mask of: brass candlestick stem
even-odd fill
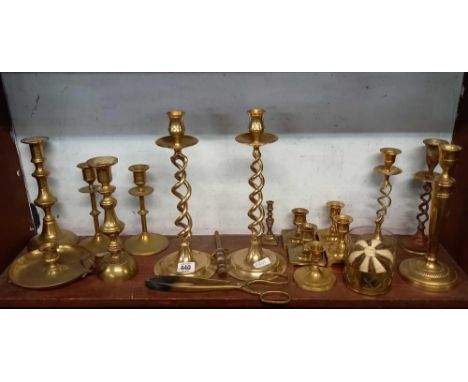
[[[108,253],[104,256],[98,266],[97,271],[101,279],[106,282],[119,282],[127,280],[131,278],[137,274],[137,266],[134,258],[123,250],[119,236],[126,225],[118,219],[115,209],[117,202],[112,196],[115,191],[115,186],[111,185],[112,178],[111,167],[118,162],[117,158],[110,156],[100,156],[88,160],[87,164],[96,170],[97,178],[101,185],[97,190],[102,196],[100,204],[104,211],[104,220],[100,227],[100,231],[109,237]]]
[[[400,276],[414,286],[428,291],[441,292],[447,291],[455,287],[458,277],[456,271],[451,267],[442,262],[437,258],[439,247],[439,238],[443,223],[446,217],[455,181],[449,173],[455,163],[462,148],[460,146],[452,144],[442,144],[439,148],[439,163],[442,169],[442,174],[436,177],[433,186],[433,199],[431,208],[429,230],[429,244],[428,251],[424,258],[418,257],[407,259],[401,262],[399,268]]]
[[[330,226],[327,228],[318,230],[318,235],[321,242],[325,243],[326,246],[330,242],[336,241],[338,238],[338,233],[336,223],[334,217],[340,215],[344,207],[344,203],[340,201],[329,201],[326,205],[329,210]]]
[[[198,139],[194,137],[185,135],[184,111],[171,111],[167,113],[169,120],[169,136],[161,138],[156,141],[156,145],[165,148],[173,149],[175,153],[171,157],[171,161],[177,169],[175,176],[177,181],[170,191],[180,200],[176,207],[181,214],[175,221],[175,225],[182,228],[178,235],[180,242],[179,250],[165,256],[157,262],[154,268],[155,275],[178,275],[182,274],[189,276],[200,278],[210,278],[216,271],[216,260],[214,256],[210,256],[208,253],[192,249],[190,243],[190,238],[192,234],[192,219],[188,210],[188,201],[191,195],[192,190],[186,176],[186,169],[188,162],[187,157],[182,153],[182,149],[192,146],[198,143]],[[180,192],[185,188],[185,193]]]
[[[267,219],[266,217],[267,232],[263,237],[263,244],[266,245],[276,246],[278,243],[278,241],[276,237],[273,233],[273,232],[272,228],[274,223],[273,212],[273,206],[274,202],[272,201],[267,201]]]
[[[286,262],[284,258],[271,250],[262,248],[261,240],[264,229],[263,221],[264,219],[263,196],[262,192],[265,182],[263,175],[263,164],[261,158],[260,147],[266,144],[273,143],[279,138],[275,135],[264,132],[264,121],[263,123],[264,110],[258,109],[253,109],[248,112],[250,117],[249,132],[236,137],[237,142],[251,146],[253,149],[253,155],[254,159],[250,167],[254,174],[249,179],[249,183],[253,190],[249,198],[253,205],[248,211],[248,215],[252,222],[248,227],[252,234],[250,247],[238,250],[234,252],[229,256],[227,264],[227,270],[230,275],[238,279],[245,280],[257,279],[261,277],[266,277],[270,273],[283,273],[286,269]]]
[[[60,228],[52,212],[52,208],[57,200],[54,195],[50,192],[47,179],[50,173],[45,169],[44,143],[48,141],[48,137],[41,136],[31,137],[22,139],[21,142],[29,145],[31,153],[31,161],[35,166],[35,170],[31,175],[37,180],[38,188],[38,195],[33,204],[44,210],[44,215],[41,233],[31,239],[27,246],[31,250],[37,249],[44,243],[54,242],[60,245],[72,245],[78,243],[78,238],[73,232],[66,230]]]
[[[134,184],[138,187],[134,187],[129,190],[129,194],[139,198],[139,204],[140,208],[138,213],[141,218],[142,232],[138,235],[128,238],[124,243],[124,247],[126,251],[133,255],[142,256],[154,255],[162,251],[168,247],[169,243],[168,239],[162,235],[148,232],[146,216],[148,212],[145,207],[145,197],[153,193],[153,188],[146,185],[146,172],[149,168],[149,166],[144,164],[137,164],[129,167],[129,171],[133,173]]]
[[[86,248],[92,253],[99,257],[103,256],[107,253],[107,249],[109,244],[109,239],[99,231],[99,217],[100,213],[97,207],[96,196],[96,188],[94,184],[96,177],[96,171],[86,163],[80,163],[76,166],[82,170],[83,180],[89,185],[79,189],[80,193],[90,194],[91,209],[90,215],[93,217],[94,232],[94,236],[86,238],[79,241],[79,245]]]

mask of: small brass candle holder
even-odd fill
[[[437,257],[439,249],[439,237],[445,219],[448,213],[449,205],[455,182],[449,173],[455,163],[462,148],[454,144],[443,144],[439,146],[439,163],[442,169],[442,174],[436,177],[433,184],[433,199],[430,212],[429,235],[429,246],[428,251],[424,258],[420,256],[403,260],[399,266],[399,272],[402,278],[415,287],[429,291],[436,292],[444,292],[453,289],[456,285],[458,278],[456,271],[451,267],[440,261]]]
[[[326,247],[326,252],[328,265],[330,266],[334,264],[343,263],[345,258],[349,252],[350,244],[349,232],[351,223],[353,222],[353,218],[351,216],[343,214],[333,216],[337,229],[338,239]]]
[[[431,138],[423,141],[426,147],[426,157],[427,171],[420,171],[415,174],[415,178],[423,183],[423,191],[420,196],[421,201],[418,207],[419,211],[416,217],[418,224],[416,232],[414,235],[404,238],[401,243],[403,248],[408,252],[421,255],[427,254],[429,240],[425,232],[426,223],[429,219],[429,208],[432,197],[432,183],[438,174],[434,170],[439,161],[439,146],[443,144],[448,144],[448,142],[444,140]]]
[[[292,243],[300,243],[300,239],[302,234],[302,225],[307,223],[307,215],[309,212],[309,210],[305,208],[292,208],[293,218],[293,224],[296,228],[292,229],[282,230],[282,242],[285,249]]]
[[[133,173],[134,182],[137,187],[134,187],[129,190],[129,194],[139,198],[139,204],[140,208],[138,213],[141,218],[142,232],[135,236],[128,238],[124,243],[124,249],[131,254],[137,256],[147,256],[156,254],[162,251],[168,247],[169,243],[168,239],[162,235],[148,232],[146,216],[148,212],[145,207],[145,197],[153,193],[153,188],[146,185],[146,172],[149,168],[149,166],[145,164],[136,164],[129,167],[129,171]]]
[[[267,204],[267,219],[266,217],[267,232],[263,237],[263,241],[262,241],[264,245],[275,246],[279,245],[278,244],[278,240],[274,234],[273,235],[273,230],[272,230],[274,222],[273,213],[273,206],[274,202],[270,200],[266,202]]]
[[[304,252],[304,248],[310,243],[316,240],[317,225],[310,223],[306,223],[302,225],[301,235],[301,239],[299,243],[292,243],[288,245],[287,249],[289,261],[290,264],[299,265],[308,265],[311,261],[308,252]]]
[[[169,135],[158,139],[156,143],[157,146],[174,150],[174,154],[171,157],[171,161],[177,169],[175,176],[177,181],[170,191],[180,200],[176,207],[181,214],[175,221],[175,225],[182,228],[178,235],[180,242],[180,246],[178,251],[170,253],[159,260],[154,267],[154,273],[157,275],[182,275],[200,278],[210,278],[216,271],[216,258],[205,252],[192,249],[190,243],[190,238],[192,235],[192,219],[188,210],[188,201],[192,192],[191,186],[186,177],[186,169],[188,162],[188,158],[182,153],[182,149],[192,146],[198,143],[198,139],[191,136],[185,135],[184,111],[171,111],[167,113],[169,120]],[[185,191],[184,195],[181,191]]]
[[[338,240],[338,233],[336,223],[334,219],[335,216],[340,215],[345,205],[342,201],[330,201],[325,204],[329,208],[330,227],[318,230],[318,234],[319,240],[327,245],[328,242],[333,242]]]
[[[23,138],[21,142],[29,145],[31,153],[31,161],[35,166],[35,171],[31,174],[36,179],[38,186],[38,195],[33,204],[44,210],[44,215],[41,233],[31,239],[28,245],[28,249],[32,250],[37,249],[43,244],[53,242],[59,245],[75,245],[78,241],[78,236],[72,232],[60,228],[52,212],[52,208],[57,201],[56,197],[50,192],[47,179],[50,173],[45,169],[44,143],[48,141],[48,137],[44,136]]]
[[[329,269],[320,267],[323,262],[325,255],[324,249],[321,242],[317,241],[312,241],[304,246],[303,253],[304,251],[304,256],[308,257],[311,265],[300,267],[294,273],[294,279],[299,287],[305,290],[317,292],[323,292],[331,289],[335,285],[336,277],[334,273]]]
[[[249,128],[249,132],[236,137],[237,142],[251,146],[253,149],[253,155],[254,159],[250,167],[254,174],[249,179],[250,186],[254,189],[249,198],[253,205],[248,211],[248,215],[253,222],[248,226],[252,234],[250,247],[241,249],[231,253],[227,260],[227,270],[229,275],[240,280],[249,280],[261,278],[269,278],[268,274],[280,273],[284,273],[286,269],[286,261],[282,256],[271,250],[262,248],[261,241],[264,229],[263,221],[265,215],[263,205],[263,196],[262,192],[265,182],[263,174],[263,164],[261,158],[260,147],[267,144],[273,143],[278,139],[276,135],[265,132],[263,118],[264,114],[264,110],[258,109],[253,109],[248,111],[250,119]]]
[[[89,185],[80,188],[78,192],[88,194],[90,195],[91,209],[90,215],[92,215],[95,234],[91,237],[85,238],[79,241],[79,245],[85,248],[98,257],[102,257],[106,254],[109,243],[108,237],[101,233],[99,229],[99,218],[100,212],[97,207],[96,196],[96,188],[94,184],[96,177],[96,171],[86,163],[78,163],[77,167],[82,170],[83,180]]]
[[[110,156],[99,156],[88,160],[86,164],[95,169],[98,181],[102,185],[96,190],[103,196],[100,204],[104,211],[104,220],[100,227],[100,231],[109,237],[108,253],[101,260],[97,268],[97,272],[100,278],[106,282],[121,282],[130,279],[136,275],[138,270],[134,258],[124,251],[119,236],[126,225],[118,219],[115,209],[117,201],[112,195],[115,191],[115,186],[111,185],[112,177],[111,167],[118,162],[117,158]]]

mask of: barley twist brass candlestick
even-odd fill
[[[182,153],[182,149],[192,146],[198,143],[198,139],[194,137],[185,135],[184,111],[171,111],[167,113],[169,120],[169,136],[162,137],[156,141],[156,145],[165,148],[173,149],[175,153],[171,157],[171,161],[177,169],[175,176],[177,181],[170,191],[180,200],[176,207],[181,214],[175,221],[175,225],[182,228],[178,235],[180,242],[179,250],[165,256],[157,262],[154,268],[155,275],[178,275],[182,274],[189,276],[200,278],[210,278],[216,271],[216,260],[214,256],[210,256],[208,253],[192,249],[190,243],[190,238],[192,234],[192,219],[188,210],[188,201],[191,195],[192,190],[186,176],[186,169],[188,162],[187,157]],[[185,193],[180,192],[185,188]]]
[[[100,156],[88,160],[87,164],[96,170],[97,178],[101,185],[97,190],[102,196],[100,204],[104,211],[104,220],[100,227],[100,231],[109,237],[108,253],[101,260],[98,266],[97,271],[101,279],[106,282],[119,282],[127,280],[131,278],[137,274],[137,266],[134,258],[123,250],[119,236],[126,225],[118,219],[115,209],[117,202],[112,195],[115,191],[115,186],[111,185],[112,177],[111,167],[118,162],[117,158],[110,156]]]
[[[327,228],[319,230],[318,234],[320,241],[324,243],[336,241],[338,239],[338,235],[336,223],[334,217],[340,215],[342,210],[346,204],[340,201],[330,201],[325,204],[329,210],[330,226]]]
[[[88,185],[79,189],[79,193],[86,193],[90,195],[91,209],[90,215],[92,215],[95,234],[91,237],[85,238],[79,241],[79,245],[86,248],[92,253],[99,257],[104,256],[107,252],[109,241],[108,237],[101,233],[99,229],[99,217],[100,213],[97,207],[96,196],[96,188],[94,184],[96,177],[96,171],[86,163],[80,163],[76,166],[82,170],[83,180],[88,183]]]
[[[274,223],[273,212],[273,201],[267,201],[267,219],[266,217],[267,232],[263,237],[263,244],[266,245],[276,246],[278,243],[278,241],[276,237],[273,233],[272,228]]]
[[[60,228],[52,212],[52,208],[57,200],[54,195],[50,192],[47,179],[50,173],[45,169],[44,143],[48,141],[48,137],[44,136],[39,136],[35,137],[22,138],[21,142],[29,145],[31,153],[31,161],[35,166],[35,171],[31,174],[36,179],[38,186],[38,195],[33,204],[44,210],[44,215],[41,233],[31,239],[27,246],[31,250],[38,249],[43,243],[54,242],[60,245],[72,245],[78,243],[78,238],[73,232],[66,230]]]
[[[439,247],[439,238],[443,223],[448,213],[448,208],[455,182],[450,176],[449,172],[455,163],[462,148],[460,146],[452,144],[442,144],[439,148],[439,163],[442,169],[442,174],[436,177],[433,184],[433,198],[430,215],[429,232],[429,248],[427,253],[424,258],[420,256],[403,260],[400,264],[399,271],[401,277],[414,286],[426,290],[436,292],[442,292],[450,290],[455,287],[458,279],[458,275],[454,269],[437,259]]]
[[[252,207],[248,210],[248,215],[252,222],[248,227],[252,235],[250,247],[238,250],[230,254],[227,264],[227,271],[233,277],[243,280],[248,280],[268,277],[268,274],[275,273],[283,273],[286,269],[286,262],[284,258],[271,250],[262,248],[261,241],[264,229],[263,220],[264,220],[263,197],[262,190],[266,181],[263,176],[263,164],[261,158],[260,147],[266,144],[273,143],[278,139],[276,135],[265,132],[263,120],[264,110],[258,109],[253,109],[248,112],[250,117],[249,132],[236,137],[237,142],[251,146],[253,149],[253,161],[250,167],[254,174],[249,179],[249,183],[253,190],[249,197],[252,203]]]
[[[431,138],[433,139],[426,139],[422,142],[426,145],[426,162],[428,169],[427,171],[420,171],[415,174],[415,178],[423,183],[423,192],[420,196],[421,203],[418,205],[419,212],[416,217],[418,222],[417,230],[415,234],[402,240],[402,245],[404,249],[411,253],[423,255],[428,251],[428,238],[425,232],[425,228],[426,224],[429,219],[429,208],[432,196],[432,183],[438,174],[434,172],[439,160],[439,146],[443,144],[448,144],[448,142],[444,140]]]
[[[138,213],[141,218],[142,232],[138,235],[128,238],[124,243],[124,247],[126,251],[133,255],[142,256],[154,255],[162,251],[168,247],[169,243],[168,239],[162,235],[148,232],[146,216],[148,212],[145,207],[144,197],[153,193],[153,188],[146,185],[146,172],[149,168],[149,166],[144,164],[137,164],[129,167],[129,171],[133,173],[134,182],[137,187],[134,187],[129,190],[129,194],[139,198],[139,204],[140,208]]]

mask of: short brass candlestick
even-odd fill
[[[282,237],[283,247],[286,249],[290,244],[295,243],[300,243],[300,239],[302,234],[302,225],[307,223],[307,215],[309,212],[309,210],[305,208],[292,208],[293,218],[293,224],[297,228],[293,229],[287,229],[282,231]]]
[[[327,259],[329,266],[337,263],[343,263],[347,254],[348,254],[350,246],[350,242],[349,235],[350,225],[353,221],[353,217],[343,214],[333,216],[336,224],[338,237],[337,241],[331,244],[326,248]]]
[[[248,226],[252,234],[250,247],[238,250],[230,254],[227,263],[227,271],[232,277],[243,280],[257,279],[261,277],[268,278],[268,274],[275,273],[283,273],[286,269],[286,261],[282,256],[271,250],[262,248],[261,241],[264,229],[263,221],[264,219],[263,196],[262,192],[265,182],[263,174],[263,164],[261,158],[260,146],[275,142],[278,139],[276,135],[264,132],[264,121],[263,123],[264,110],[258,109],[253,109],[248,112],[250,117],[249,132],[237,136],[236,141],[243,144],[250,145],[253,149],[253,155],[254,159],[250,167],[253,174],[249,179],[250,186],[254,189],[249,198],[253,205],[248,211],[248,215],[253,222]]]
[[[138,235],[128,238],[124,243],[124,249],[132,255],[141,256],[145,256],[157,254],[167,248],[169,244],[168,239],[162,235],[148,232],[146,216],[148,212],[145,207],[144,197],[153,193],[153,188],[146,185],[146,172],[149,168],[149,166],[145,164],[136,164],[129,167],[129,171],[133,173],[134,182],[137,187],[134,187],[129,190],[129,194],[139,198],[139,204],[140,208],[138,213],[141,218],[142,232]]]
[[[262,241],[264,245],[269,245],[274,246],[278,245],[278,241],[272,230],[274,222],[273,213],[273,206],[274,202],[269,200],[269,201],[265,202],[267,203],[267,219],[266,217],[267,232],[263,237],[263,241]]]
[[[31,161],[35,166],[35,171],[31,174],[37,180],[38,188],[38,195],[33,204],[44,210],[44,215],[41,233],[30,240],[27,247],[31,250],[38,249],[43,243],[54,242],[60,245],[72,245],[78,243],[78,238],[73,232],[66,230],[60,228],[52,212],[52,208],[57,200],[54,195],[50,192],[47,179],[50,173],[45,169],[44,143],[48,141],[48,137],[41,136],[31,137],[22,139],[21,142],[29,145],[31,153]]]
[[[329,201],[326,205],[329,210],[330,225],[328,228],[320,229],[318,232],[319,240],[324,243],[331,242],[338,240],[338,233],[336,223],[334,217],[341,214],[342,210],[346,204],[340,201]]]
[[[128,280],[137,274],[137,266],[134,258],[124,251],[119,236],[126,225],[118,219],[115,209],[117,202],[112,195],[115,191],[115,186],[111,185],[112,178],[111,167],[118,162],[117,158],[110,156],[100,156],[88,160],[87,164],[96,170],[97,178],[101,186],[96,190],[103,196],[100,204],[104,211],[104,220],[100,227],[100,231],[109,237],[108,253],[101,260],[98,266],[97,271],[101,279],[106,282],[119,282]]]
[[[448,209],[455,181],[449,173],[455,163],[462,148],[460,146],[452,144],[443,144],[439,146],[439,163],[442,169],[442,174],[436,177],[433,184],[433,198],[430,215],[429,232],[429,248],[427,253],[424,258],[420,257],[416,257],[403,260],[400,264],[399,268],[400,276],[414,286],[426,290],[436,292],[442,292],[447,291],[455,287],[458,277],[456,271],[451,267],[442,262],[437,258],[439,247],[439,238],[443,223],[448,213]]]
[[[287,249],[289,261],[290,264],[299,265],[308,265],[311,261],[308,252],[304,252],[304,248],[311,242],[316,240],[317,225],[310,223],[303,223],[302,228],[301,239],[299,243],[292,243],[288,245]]]
[[[418,205],[419,212],[416,217],[418,222],[416,233],[414,235],[407,237],[402,240],[402,245],[404,249],[411,253],[419,254],[423,255],[427,253],[429,240],[425,232],[425,228],[426,224],[429,219],[429,208],[431,200],[432,190],[432,183],[438,174],[434,172],[439,160],[439,146],[442,144],[448,144],[448,142],[444,140],[431,138],[433,139],[426,139],[422,142],[426,145],[426,162],[428,170],[426,171],[420,171],[415,174],[415,178],[423,183],[423,192],[420,196],[421,203]]]
[[[180,242],[179,250],[166,255],[155,264],[154,271],[155,275],[182,275],[200,278],[210,278],[216,271],[216,260],[214,256],[210,256],[208,253],[192,249],[190,243],[190,238],[192,234],[192,219],[188,210],[188,201],[191,195],[192,190],[186,176],[186,169],[188,162],[188,158],[182,153],[182,149],[192,146],[198,143],[198,139],[191,136],[185,135],[184,111],[171,111],[167,113],[169,120],[169,135],[158,139],[155,144],[164,148],[174,149],[174,153],[171,157],[171,161],[177,169],[175,176],[177,181],[170,191],[180,200],[176,207],[181,214],[175,221],[175,225],[182,229],[178,235]],[[180,192],[184,189],[185,187],[185,193]]]
[[[99,217],[100,213],[97,207],[96,196],[96,188],[94,184],[96,177],[96,171],[86,163],[80,163],[76,166],[82,170],[83,180],[89,184],[79,189],[79,193],[86,193],[90,195],[91,207],[92,208],[90,214],[93,218],[94,234],[92,237],[85,238],[79,241],[79,245],[86,248],[92,253],[99,257],[104,256],[107,252],[109,241],[108,237],[101,233],[99,229]]]

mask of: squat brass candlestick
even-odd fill
[[[93,218],[94,232],[94,236],[83,239],[79,241],[79,245],[87,249],[92,253],[99,257],[104,256],[107,252],[109,241],[108,237],[101,233],[99,229],[99,217],[100,213],[97,207],[96,196],[96,188],[94,184],[96,177],[96,171],[86,163],[80,163],[76,166],[82,170],[83,180],[89,184],[79,189],[79,193],[86,193],[90,195],[91,207],[92,208],[90,214]]]
[[[330,201],[325,204],[329,210],[330,226],[327,228],[319,230],[318,233],[319,239],[324,243],[336,241],[338,238],[338,233],[336,224],[335,217],[341,214],[341,212],[345,205],[342,201]]]
[[[177,169],[175,176],[177,181],[170,191],[180,200],[176,207],[181,214],[175,221],[175,225],[182,229],[178,235],[180,242],[180,246],[178,251],[170,253],[157,262],[154,268],[155,275],[182,275],[200,278],[210,278],[216,271],[216,260],[214,256],[210,256],[208,253],[192,249],[190,243],[190,238],[192,235],[192,219],[188,210],[188,201],[191,195],[192,190],[186,176],[186,169],[188,162],[187,157],[182,153],[182,149],[192,146],[198,143],[198,139],[194,137],[185,135],[184,111],[171,111],[167,113],[169,120],[169,136],[162,137],[156,141],[156,145],[165,148],[173,149],[174,153],[171,157],[171,161]]]
[[[227,264],[227,271],[232,277],[243,280],[257,279],[261,277],[268,278],[268,274],[277,273],[283,273],[286,269],[286,261],[282,256],[271,250],[262,248],[261,241],[264,229],[263,221],[264,219],[263,196],[262,192],[265,182],[263,174],[263,164],[261,158],[260,147],[266,144],[273,143],[278,139],[276,135],[265,132],[263,118],[264,114],[264,110],[258,109],[253,109],[248,111],[250,119],[249,128],[249,132],[237,136],[236,141],[243,144],[250,145],[253,149],[253,155],[254,159],[250,167],[253,174],[249,179],[249,183],[253,190],[249,197],[253,205],[248,211],[248,215],[253,222],[248,226],[252,234],[250,247],[241,249],[234,252],[229,256]]]
[[[310,264],[310,257],[307,252],[304,252],[304,250],[309,243],[316,240],[317,225],[310,223],[304,223],[302,226],[302,234],[300,242],[296,244],[292,243],[288,245],[287,249],[289,261],[290,264],[299,265],[306,265]]]
[[[338,238],[336,242],[328,246],[326,250],[328,264],[331,265],[337,263],[343,263],[347,254],[349,250],[350,244],[349,235],[350,225],[353,221],[353,217],[343,214],[333,216],[336,224],[337,230]]]
[[[302,225],[307,223],[307,215],[310,211],[305,208],[292,208],[293,218],[293,224],[297,228],[293,229],[282,230],[282,237],[283,247],[286,249],[290,244],[295,243],[300,243],[300,239],[302,235]]]
[[[423,255],[427,253],[429,240],[425,232],[425,228],[426,224],[429,219],[429,208],[432,196],[432,183],[438,174],[434,172],[439,160],[439,146],[443,144],[448,144],[448,142],[444,140],[431,138],[433,139],[426,139],[422,142],[426,145],[426,162],[428,169],[427,171],[420,171],[415,174],[415,178],[423,183],[423,192],[420,196],[421,203],[418,205],[419,212],[416,217],[418,222],[417,230],[415,234],[402,240],[402,245],[404,249],[411,253]]]
[[[52,208],[57,200],[54,195],[50,192],[47,179],[50,173],[45,169],[44,143],[48,141],[48,137],[44,136],[39,136],[35,137],[22,138],[21,142],[29,145],[31,153],[31,161],[35,166],[35,170],[31,175],[36,179],[38,186],[38,195],[33,204],[44,210],[44,215],[41,233],[31,239],[28,244],[28,249],[33,250],[38,249],[43,243],[54,242],[60,245],[72,245],[78,243],[78,238],[73,232],[66,230],[60,228],[52,212]]]
[[[276,246],[278,243],[276,236],[273,233],[272,228],[274,223],[273,212],[273,201],[267,201],[267,219],[266,217],[267,232],[263,237],[263,244],[266,245]]]
[[[100,156],[88,160],[87,164],[96,170],[97,178],[101,186],[96,190],[103,196],[100,204],[104,211],[104,220],[100,227],[100,231],[109,237],[108,253],[101,260],[98,266],[97,271],[101,279],[106,282],[119,282],[127,280],[131,278],[137,274],[137,266],[134,258],[123,250],[119,236],[126,225],[118,219],[115,209],[117,202],[112,195],[115,191],[115,186],[111,185],[112,178],[111,167],[118,162],[117,158],[110,156]]]
[[[448,209],[454,186],[455,180],[451,178],[449,172],[455,163],[462,148],[460,146],[452,144],[442,144],[439,148],[439,163],[442,169],[442,174],[436,177],[433,184],[433,199],[431,208],[429,228],[429,248],[427,253],[424,258],[420,257],[409,258],[401,262],[399,268],[400,276],[414,286],[426,290],[436,292],[442,292],[450,290],[455,287],[458,277],[456,271],[451,267],[437,259],[439,247],[439,238],[443,223],[448,213]]]
[[[136,164],[129,167],[129,171],[133,173],[134,184],[138,187],[134,187],[129,190],[129,194],[139,198],[139,204],[140,208],[138,213],[141,218],[142,232],[138,235],[128,238],[124,243],[124,249],[132,255],[141,256],[145,256],[157,254],[167,248],[169,244],[168,239],[162,235],[148,232],[146,216],[148,212],[145,207],[144,197],[153,193],[153,188],[146,185],[146,172],[149,168],[149,166],[145,164]]]

